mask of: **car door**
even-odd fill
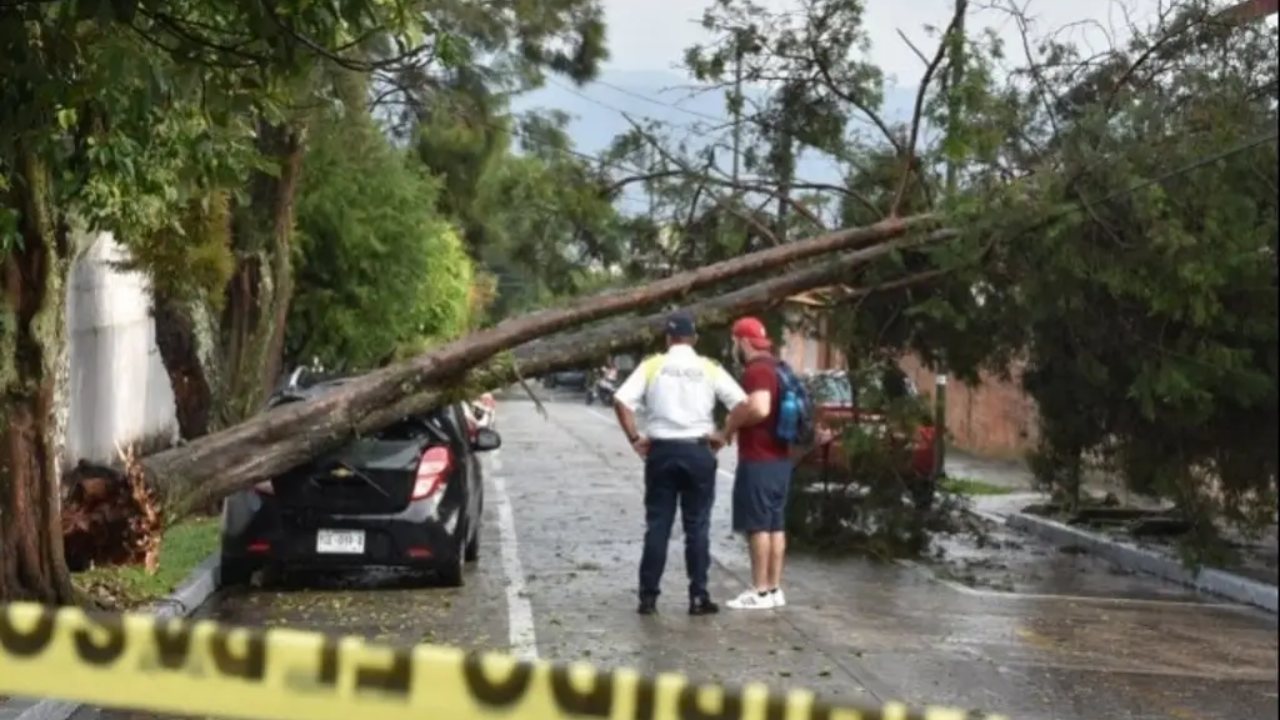
[[[481,501],[483,490],[478,456],[473,450],[465,412],[460,403],[452,406],[448,414],[457,431],[457,436],[461,441],[458,456],[463,459],[461,463],[466,469],[466,490],[467,518],[473,525],[479,522]]]

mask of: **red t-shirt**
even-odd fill
[[[789,458],[789,446],[777,439],[774,432],[780,389],[775,367],[776,361],[771,355],[753,360],[747,364],[742,379],[742,387],[748,395],[758,391],[766,391],[770,393],[772,401],[770,413],[766,418],[754,425],[740,429],[737,440],[740,461],[759,461],[780,460]]]

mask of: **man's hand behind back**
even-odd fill
[[[708,436],[709,444],[713,451],[717,451],[728,445],[732,444],[734,439],[732,435],[725,433],[721,431],[717,431]]]

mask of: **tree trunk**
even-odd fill
[[[323,398],[277,408],[230,429],[143,459],[139,467],[168,518],[176,519],[266,477],[279,474],[359,434],[376,430],[411,412],[420,412],[444,402],[510,382],[518,372],[534,374],[572,365],[620,348],[653,339],[661,317],[628,319],[560,338],[529,343],[513,356],[514,363],[496,361],[470,375],[471,386],[463,386],[462,377],[477,363],[461,364],[456,357],[467,357],[476,335],[453,344],[434,354],[438,358],[453,358],[448,365],[438,361],[432,365],[433,379],[398,382],[396,372],[372,373]],[[692,306],[710,324],[726,321],[732,314],[756,310],[798,292],[840,280],[850,269],[897,249],[923,240],[906,238],[859,251]],[[758,268],[759,259],[748,256],[625,292],[627,303],[616,302],[616,293],[582,301],[572,308],[548,313],[553,324],[574,325],[573,317],[595,317],[598,305],[611,301],[622,310],[661,301],[675,292],[707,286],[709,277],[725,278],[725,266]],[[537,322],[527,318],[510,323],[504,337],[522,338],[531,325],[537,338]],[[454,388],[447,397],[437,389],[446,379]],[[776,259],[778,247],[760,253]],[[923,242],[951,236],[941,231]],[[497,343],[498,352],[513,346]]]
[[[37,600],[49,604],[70,604],[74,598],[62,542],[61,497],[55,434],[55,402],[58,368],[66,342],[65,304],[68,254],[65,230],[56,224],[50,203],[47,168],[34,152],[17,147],[14,180],[8,206],[19,211],[20,245],[8,249],[0,260],[0,290],[4,295],[0,308],[0,474],[0,602],[21,599]]]
[[[932,215],[887,220],[865,228],[848,229],[755,252],[695,270],[680,273],[647,285],[586,297],[564,308],[547,310],[508,320],[492,328],[468,336],[425,355],[401,362],[352,381],[342,394],[322,402],[301,404],[249,419],[212,437],[149,458],[147,462],[165,468],[160,476],[181,475],[187,488],[200,484],[204,478],[223,478],[209,495],[215,500],[249,481],[224,475],[227,468],[237,465],[239,457],[227,454],[230,448],[257,447],[267,438],[284,439],[298,433],[309,436],[317,453],[350,439],[362,416],[431,387],[521,343],[639,307],[679,298],[739,277],[776,270],[790,263],[899,237],[937,223]],[[904,245],[890,242],[858,251],[859,262],[866,262]],[[289,468],[271,463],[256,469],[254,476],[261,478]],[[236,373],[239,366],[228,363],[224,372]]]
[[[181,438],[189,440],[203,436],[209,432],[213,405],[213,384],[201,357],[199,331],[194,313],[180,301],[172,298],[155,297],[153,310],[156,342],[174,394],[176,413]]]
[[[301,132],[287,127],[261,123],[259,144],[264,155],[277,158],[279,175],[256,174],[252,184],[250,205],[238,209],[234,234],[237,268],[228,286],[222,326],[223,385],[214,392],[219,408],[217,421],[224,427],[237,423],[258,411],[279,376],[286,320],[292,291],[291,249],[295,207],[305,149]]]

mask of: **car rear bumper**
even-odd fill
[[[385,516],[343,516],[282,510],[273,499],[261,498],[251,493],[241,493],[228,499],[223,518],[222,554],[224,561],[242,561],[264,566],[273,565],[301,568],[354,568],[372,566],[389,566],[429,568],[454,561],[458,547],[456,536],[458,522],[443,522],[430,516],[423,508],[412,506],[401,514]],[[317,539],[322,531],[354,531],[363,534],[363,551],[342,553],[321,552]]]
[[[825,467],[836,468],[846,466],[848,462],[843,449],[839,441],[834,441],[827,446],[805,454],[796,464],[800,467],[818,468]],[[910,461],[900,470],[911,477],[927,477],[933,474],[935,448],[933,443],[918,443],[912,447]]]

